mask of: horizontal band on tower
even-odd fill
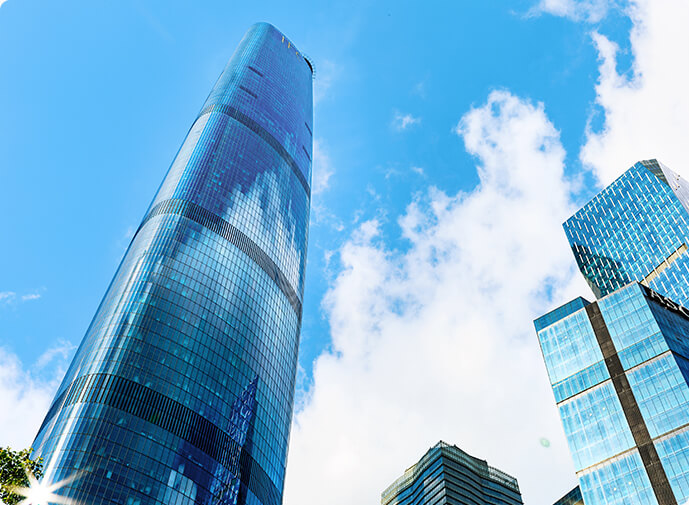
[[[223,104],[211,104],[202,109],[197,118],[212,112],[219,112],[238,121],[255,133],[265,141],[285,160],[292,170],[303,187],[308,197],[310,198],[310,188],[306,179],[298,165],[294,159],[273,135],[252,118],[235,108],[229,105]]]
[[[169,199],[156,204],[148,213],[135,233],[135,237],[146,223],[155,216],[166,214],[182,216],[201,225],[226,239],[248,256],[271,278],[286,297],[296,314],[299,322],[301,322],[302,312],[302,303],[296,291],[292,286],[286,276],[268,254],[250,238],[237,228],[225,220],[197,204],[189,201],[174,199]]]
[[[210,421],[184,405],[152,389],[119,376],[107,374],[89,374],[77,378],[54,401],[40,429],[38,434],[61,410],[77,403],[83,403],[103,405],[118,409],[155,425],[184,440],[199,449],[231,472],[265,505],[280,505],[280,492],[265,471],[243,447],[226,432]]]

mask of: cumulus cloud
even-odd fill
[[[55,372],[48,378],[41,378],[33,371],[27,370],[15,354],[4,348],[0,347],[0,407],[0,446],[10,446],[16,448],[29,447],[34,438],[53,397],[55,391],[64,372],[64,366],[57,366]],[[35,367],[44,368],[58,356],[54,353],[48,357],[44,352],[44,358],[40,358]]]
[[[541,0],[530,12],[531,15],[546,13],[558,16],[566,17],[575,20],[583,20],[593,23],[599,22],[616,3],[611,0]]]
[[[603,184],[609,183],[634,162],[641,159],[656,158],[684,176],[689,176],[689,152],[685,137],[689,129],[689,65],[689,31],[685,28],[689,22],[689,4],[684,0],[638,0],[628,9],[634,26],[629,36],[634,60],[630,75],[619,73],[617,69],[618,46],[603,35],[594,32],[593,39],[600,57],[600,75],[596,90],[596,104],[603,110],[604,124],[600,131],[588,129],[586,142],[580,154],[582,162],[593,171]]]
[[[398,131],[402,131],[406,130],[416,124],[421,123],[421,118],[415,117],[411,114],[404,114],[398,111],[395,111],[391,125],[394,130]]]
[[[557,131],[547,117],[542,104],[534,104],[501,90],[491,93],[486,103],[467,112],[455,130],[478,161],[479,185],[471,191],[450,195],[434,188],[412,201],[397,223],[409,247],[402,251],[389,249],[379,237],[380,223],[374,219],[363,222],[338,252],[342,268],[323,299],[331,330],[332,350],[323,353],[314,364],[314,382],[302,409],[294,416],[285,504],[319,503],[325,495],[332,504],[377,504],[382,490],[440,439],[454,444],[517,477],[527,503],[551,503],[575,484],[574,472],[531,320],[585,289],[574,273],[573,263],[560,224],[574,210],[563,164],[565,154]],[[551,442],[547,448],[540,442],[545,438]]]

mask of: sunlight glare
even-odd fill
[[[29,480],[29,487],[16,488],[15,493],[25,497],[18,505],[49,505],[53,504],[60,505],[78,505],[77,501],[60,495],[54,492],[78,478],[79,473],[53,484],[49,484],[44,482],[40,482],[29,472],[26,473]]]

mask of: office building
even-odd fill
[[[45,458],[45,480],[52,482],[74,477],[59,493],[84,504],[163,505],[206,504],[281,504],[296,375],[308,228],[312,149],[312,66],[289,39],[272,26],[261,22],[249,29],[203,105],[132,240],[59,389],[35,441],[36,455]]]
[[[565,232],[580,270],[597,298],[607,295],[633,281],[637,281],[685,306],[689,306],[689,256],[686,252],[689,245],[689,183],[654,159],[639,162],[635,164],[564,223]]]
[[[552,505],[584,505],[583,499],[581,493],[580,488],[577,486],[561,498]]]
[[[593,303],[578,298],[536,320],[535,324],[546,367],[586,505],[620,504],[651,505],[685,505],[689,497],[689,310],[635,281]]]
[[[516,479],[488,465],[485,461],[469,455],[457,447],[441,441],[427,451],[425,455],[382,493],[381,498],[381,505],[517,505],[523,503]]]
[[[689,437],[688,391],[689,326],[687,322],[689,299],[689,184],[656,159],[636,163],[564,223],[565,232],[580,270],[598,300],[592,303],[582,298],[575,299],[536,320],[535,324],[553,390],[576,469],[584,502],[588,505],[633,503],[638,504],[685,504],[689,496]]]

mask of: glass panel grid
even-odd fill
[[[90,505],[118,503],[130,505],[177,505],[198,503],[279,505],[281,501],[295,385],[308,230],[312,145],[312,70],[294,45],[272,26],[261,22],[247,32],[190,129],[127,252],[75,356],[35,442],[36,454],[46,460],[46,478],[52,481],[77,473],[80,478],[64,490],[68,497]]]
[[[659,165],[657,170],[650,162],[641,162],[634,165],[564,223],[564,229],[582,273],[598,298],[613,292],[630,282],[643,280],[684,244],[689,245],[689,218],[686,183],[666,167]],[[652,283],[650,287],[682,304],[689,304],[689,255],[685,253],[680,258],[667,268]]]

